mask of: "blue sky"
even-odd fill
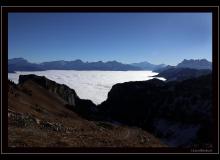
[[[205,58],[211,61],[212,59],[212,13],[9,13],[8,28],[8,52],[9,58],[23,57],[31,62],[40,62],[58,60],[71,60],[80,59],[84,61],[108,61],[115,60],[126,63],[147,61],[154,64],[166,63],[165,64],[175,65],[184,59],[198,59]]]

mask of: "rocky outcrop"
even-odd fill
[[[97,111],[96,109],[96,105],[90,100],[86,100],[80,99],[74,90],[63,84],[59,84],[54,81],[50,80],[43,76],[37,76],[33,74],[29,74],[31,75],[20,75],[19,78],[19,85],[21,85],[25,83],[27,81],[32,81],[36,83],[47,90],[52,93],[54,93],[64,100],[65,102],[66,100],[66,107],[70,109],[75,109],[73,110],[79,113],[83,116],[87,118],[94,118]]]
[[[189,146],[195,142],[198,144],[207,143],[211,143],[212,127],[212,77],[210,73],[209,75],[187,80],[181,82],[173,81],[168,83],[156,79],[140,82],[128,82],[114,85],[108,95],[108,99],[99,106],[102,113],[102,115],[126,124],[138,126],[150,131],[162,139],[168,144],[172,146]]]
[[[69,87],[63,84],[59,84],[54,81],[50,80],[43,76],[37,76],[33,74],[29,74],[31,75],[20,75],[19,78],[19,84],[22,84],[29,80],[33,81],[34,82],[43,87],[49,91],[58,95],[63,99],[70,105],[76,106],[76,99],[79,99],[74,90],[69,88]]]

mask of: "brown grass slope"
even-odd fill
[[[21,85],[16,85],[9,81],[8,84],[8,146],[11,147],[166,147],[155,137],[142,129],[98,121],[89,121],[83,118],[79,115],[65,107],[65,102],[58,96],[48,91],[44,88],[32,81],[27,81]]]

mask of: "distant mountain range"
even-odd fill
[[[31,63],[26,60],[22,58],[12,58],[14,59],[9,59],[8,62],[8,72],[10,73],[16,71],[39,71],[44,70],[41,66],[41,65],[33,63]]]
[[[194,59],[196,60],[192,59],[188,60],[184,59],[184,60],[175,66],[167,65],[161,68],[155,69],[154,70],[155,72],[159,72],[159,73],[168,69],[175,68],[184,68],[199,69],[207,69],[212,70],[212,62],[207,61],[209,60],[203,59]]]
[[[206,60],[207,59],[195,60],[192,59],[188,60],[184,59],[183,61],[176,66],[172,66],[164,64],[155,65],[148,62],[147,61],[138,63],[125,64],[115,61],[101,62],[103,61],[93,62],[83,62],[82,60],[64,61],[65,60],[55,61],[45,62],[38,64],[29,62],[23,58],[14,58],[8,60],[8,72],[10,73],[16,71],[32,71],[53,70],[87,70],[118,71],[139,70],[152,70],[159,73],[168,69],[175,68],[181,68],[202,69],[207,69],[211,70],[212,68],[212,63]]]
[[[26,60],[22,58],[14,58],[8,60],[8,72],[21,71],[33,71],[52,70],[103,70],[118,71],[137,70],[143,70],[139,67],[134,66],[127,64],[123,64],[119,62],[115,61],[101,62],[103,61],[93,62],[84,62],[80,60],[68,61],[62,61],[64,60],[58,61],[44,62],[39,64],[33,63],[31,63]]]
[[[135,63],[129,64],[133,66],[139,67],[144,70],[152,70],[150,71],[160,69],[165,67],[168,65],[162,64],[157,65],[153,64],[150,63],[146,61],[145,62]]]
[[[154,71],[160,73],[155,77],[162,77],[166,78],[167,81],[180,81],[192,78],[195,78],[204,75],[210,74],[212,71],[212,63],[206,60],[207,59],[195,60],[192,59],[188,60],[184,59],[183,61],[176,66],[168,66],[156,70]]]

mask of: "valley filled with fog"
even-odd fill
[[[44,76],[48,78],[49,79],[61,84],[64,84],[75,90],[78,96],[83,99],[88,99],[92,100],[95,104],[99,104],[107,99],[108,92],[109,92],[111,88],[114,84],[132,81],[142,81],[151,79],[154,77],[150,77],[159,74],[151,71],[86,71],[64,70],[48,70],[46,71],[33,71],[29,72],[23,71],[19,71],[15,73],[8,73],[8,78],[16,83],[18,83],[19,75],[36,74],[34,75]],[[161,80],[165,80],[164,78],[156,77]]]

